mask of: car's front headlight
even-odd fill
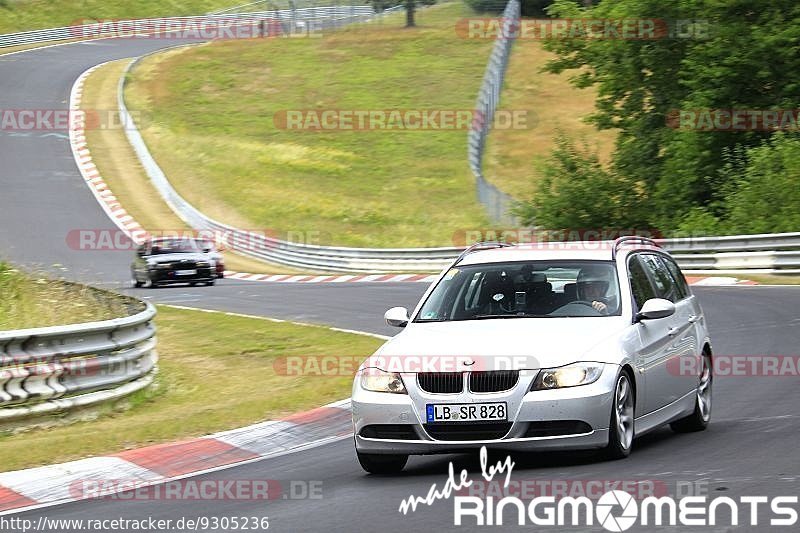
[[[374,367],[361,370],[361,387],[366,390],[376,392],[382,392],[404,394],[408,394],[399,373],[387,372]]]
[[[541,390],[547,390],[591,384],[599,379],[603,369],[603,365],[598,363],[575,363],[564,367],[545,369],[540,370],[531,388],[532,391]]]

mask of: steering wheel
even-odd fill
[[[583,300],[573,300],[575,301],[571,301],[564,305],[577,304],[579,304],[591,307],[594,309],[592,302],[587,301]]]

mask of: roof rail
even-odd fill
[[[645,237],[633,235],[629,235],[627,236],[623,236],[616,239],[613,244],[612,253],[612,260],[616,258],[617,250],[623,245],[627,243],[638,242],[638,243],[656,247],[661,248],[661,247],[655,240]]]
[[[511,247],[515,246],[514,244],[497,241],[486,241],[473,244],[468,247],[455,259],[451,265],[452,267],[459,263],[462,259],[471,253],[481,250],[505,247]]]

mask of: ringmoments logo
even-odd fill
[[[795,526],[798,521],[798,496],[741,496],[737,498],[722,496],[711,498],[705,495],[693,495],[678,497],[651,495],[637,500],[630,492],[617,489],[608,490],[595,500],[585,496],[568,496],[538,495],[528,500],[512,495],[500,497],[463,495],[476,483],[492,483],[497,475],[504,475],[503,488],[508,489],[515,464],[509,456],[489,467],[486,446],[480,448],[479,456],[481,468],[480,478],[472,479],[465,468],[456,476],[452,461],[448,468],[448,477],[441,488],[434,482],[425,496],[412,495],[402,501],[398,510],[405,515],[423,505],[431,506],[440,500],[453,499],[454,526],[491,526],[509,524],[524,526],[601,526],[605,531],[618,532],[627,531],[635,525],[648,526],[735,526],[744,525]]]

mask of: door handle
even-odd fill
[[[688,317],[688,322],[691,323],[695,323],[700,320],[700,317],[696,315],[692,315]]]
[[[680,328],[676,327],[672,327],[667,332],[669,336],[673,336],[677,334],[680,330]]]

